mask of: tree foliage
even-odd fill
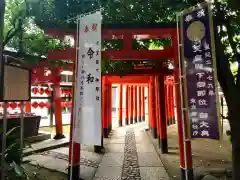
[[[37,25],[43,29],[53,27],[67,29],[76,28],[76,19],[77,15],[95,10],[96,9],[103,8],[103,24],[119,24],[129,23],[127,24],[136,23],[144,23],[175,22],[175,16],[176,12],[179,12],[184,9],[203,1],[195,0],[141,0],[137,1],[133,0],[87,0],[41,0],[31,4],[31,13]],[[237,41],[239,32],[239,24],[238,26],[239,18],[237,16],[239,9],[236,5],[237,1],[235,0],[219,0],[215,2],[215,7],[216,13],[224,15],[226,19],[230,19],[233,30],[233,37],[229,39]],[[225,32],[222,36],[224,40],[223,43],[225,47],[225,51],[231,63],[236,60],[232,56],[232,50],[236,49],[231,46],[228,36]],[[109,42],[104,44],[107,47],[113,47],[115,42],[113,43]],[[152,46],[153,43],[149,44],[149,42],[144,42],[144,46],[147,47]],[[138,42],[135,46],[141,46]],[[159,42],[155,40],[154,43],[158,42]],[[219,26],[223,25],[223,23]]]
[[[23,51],[28,54],[41,56],[43,55],[47,55],[48,50],[57,49],[62,49],[67,46],[62,41],[45,37],[43,30],[49,27],[66,28],[76,28],[76,16],[88,12],[101,8],[103,9],[103,24],[114,23],[147,23],[170,22],[175,22],[175,13],[180,11],[187,7],[195,5],[202,1],[194,0],[141,0],[137,1],[131,0],[87,0],[21,0],[7,0],[7,3],[5,19],[5,40],[4,45],[7,44],[7,46],[12,47],[18,51]],[[220,0],[215,2],[215,7],[216,17],[222,16],[221,19],[224,19],[219,26],[224,26],[223,28],[231,29],[231,31],[222,30],[221,35],[223,40],[224,50],[230,61],[233,62],[237,60],[235,54],[237,53],[239,36],[239,15],[238,17],[239,8],[237,5],[237,0]],[[144,42],[144,46],[147,47],[152,46],[153,43]],[[107,47],[114,46],[114,44],[109,42],[104,44]],[[136,43],[136,48],[141,47],[140,43]],[[232,36],[233,37],[229,38],[229,31]],[[23,37],[22,43],[19,37]],[[229,25],[225,25],[227,20]],[[36,27],[35,22],[40,28]]]
[[[25,59],[26,64],[38,64],[41,60],[46,58],[49,50],[57,50],[65,48],[71,46],[68,42],[50,37],[46,37],[43,30],[41,29],[35,24],[34,17],[30,15],[30,7],[31,1],[29,2],[22,0],[7,0],[6,3],[4,23],[4,40],[3,44],[5,51],[9,51],[17,57]]]
[[[37,25],[43,29],[51,28],[70,29],[76,29],[76,19],[77,15],[84,13],[90,12],[97,9],[102,8],[103,10],[103,24],[133,23],[148,23],[167,22],[171,22],[174,17],[173,8],[166,8],[163,6],[163,2],[157,0],[149,1],[142,0],[137,2],[132,0],[128,1],[111,1],[107,0],[99,1],[89,0],[91,1],[79,0],[42,0],[31,4],[31,15],[34,16],[34,19]],[[114,71],[122,74],[130,72],[133,68],[133,64],[129,62],[118,62],[120,61],[113,62],[109,61],[103,63],[102,72],[110,72]],[[163,46],[167,46],[171,43],[169,39],[159,40],[155,40],[154,42],[150,39],[143,41],[142,40],[133,42],[133,48],[136,49],[162,48]],[[115,40],[111,41],[104,41],[104,49],[120,49],[123,45],[121,40]],[[155,7],[161,7],[160,9]]]
[[[172,13],[171,9],[164,7],[162,1],[156,0],[149,1],[147,0],[133,1],[135,0],[114,0],[116,1],[108,0],[104,0],[100,1],[92,0],[87,1],[83,0],[43,0],[33,6],[33,14],[35,15],[37,24],[44,28],[54,26],[52,27],[67,28],[76,28],[76,22],[75,20],[77,15],[95,10],[96,9],[103,8],[103,24],[112,23],[131,23],[142,22],[151,23],[171,21],[173,13]],[[40,6],[41,11],[36,10]]]

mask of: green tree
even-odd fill
[[[63,49],[70,46],[69,42],[63,40],[55,39],[54,38],[45,36],[44,31],[37,26],[36,25],[32,16],[30,16],[31,5],[32,1],[28,0],[6,0],[5,14],[4,19],[4,34],[3,32],[4,37],[3,46],[6,51],[10,52],[10,54],[19,58],[24,58],[26,65],[37,65],[41,60],[45,60],[47,56],[48,50],[56,50]]]
[[[175,13],[201,2],[202,0],[141,0],[138,1],[134,0],[104,0],[100,1],[96,0],[42,0],[32,5],[32,14],[35,18],[35,22],[43,29],[50,26],[60,28],[76,28],[75,17],[84,12],[88,12],[97,8],[102,7],[104,8],[103,15],[104,16],[103,23],[146,23],[169,22],[175,22]],[[239,12],[240,8],[237,3],[237,0],[214,0],[214,24],[216,45],[217,63],[217,69],[218,79],[224,93],[227,104],[229,110],[228,117],[232,133],[232,149],[233,159],[232,163],[233,167],[233,180],[240,180],[240,123],[239,119],[240,103],[240,70],[239,65],[235,73],[231,72],[230,64],[235,62],[240,63],[239,48],[240,28],[239,24],[240,20]],[[37,8],[41,7],[39,12]]]

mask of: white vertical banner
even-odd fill
[[[101,145],[101,85],[101,22],[102,18],[100,10],[95,12],[87,15],[80,18],[79,31],[79,40],[78,61],[77,70],[76,89],[75,98],[76,96],[75,107],[75,131],[74,136],[75,142],[88,145]]]

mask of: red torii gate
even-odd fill
[[[103,51],[103,58],[110,60],[159,60],[170,59],[174,61],[174,70],[175,92],[177,110],[178,130],[180,158],[180,166],[183,178],[184,180],[186,170],[190,178],[192,175],[191,141],[184,142],[182,130],[183,128],[181,112],[180,90],[178,62],[178,53],[177,30],[174,25],[164,24],[157,24],[135,25],[124,24],[122,25],[104,25],[102,36],[103,40],[121,39],[124,45],[122,50],[107,50]],[[164,80],[164,76],[156,73],[153,76],[149,71],[150,78],[148,82],[149,90],[149,100],[152,104],[150,124],[155,129],[160,129],[160,142],[163,153],[167,151],[167,138],[164,132],[164,121],[166,124],[166,118],[165,108],[161,108],[161,106],[165,107]],[[171,38],[172,42],[171,47],[166,47],[162,50],[132,50],[132,39],[155,39],[157,38]],[[69,48],[62,51],[50,51],[48,54],[48,60],[72,60],[74,65],[76,57],[76,52],[75,48]],[[66,35],[71,35],[76,41],[76,30],[61,30],[50,28],[45,33],[62,39]],[[105,76],[103,77],[102,92],[102,99],[105,99],[109,103],[109,99],[105,95],[105,87],[108,87],[107,89],[109,92],[109,84],[112,77]],[[76,152],[73,157],[75,166],[73,167],[74,173],[78,177],[79,161],[80,160],[79,153]],[[160,117],[157,122],[153,117],[157,114],[156,108],[159,108],[160,104]],[[109,117],[107,118],[106,122],[104,121],[105,117],[103,115],[103,129],[108,128]],[[155,92],[158,92],[157,96],[159,101],[158,106],[155,104],[153,99]],[[80,144],[74,144],[74,151],[79,152],[80,150]],[[124,83],[129,82],[134,84],[134,80],[130,81],[132,77],[127,79]],[[119,83],[124,81],[116,78],[112,80]],[[109,116],[109,112],[103,102],[103,109],[105,109]],[[184,157],[184,145],[187,152],[187,157]],[[70,133],[70,137],[72,137],[72,130]],[[71,125],[73,121],[73,118],[71,118]],[[152,134],[156,135],[157,131]],[[72,150],[70,149],[70,155]]]

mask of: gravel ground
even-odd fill
[[[128,132],[126,132],[125,141],[124,158],[122,172],[122,180],[141,180],[140,171],[138,161],[137,150],[136,145],[135,136],[134,132],[130,131]]]

